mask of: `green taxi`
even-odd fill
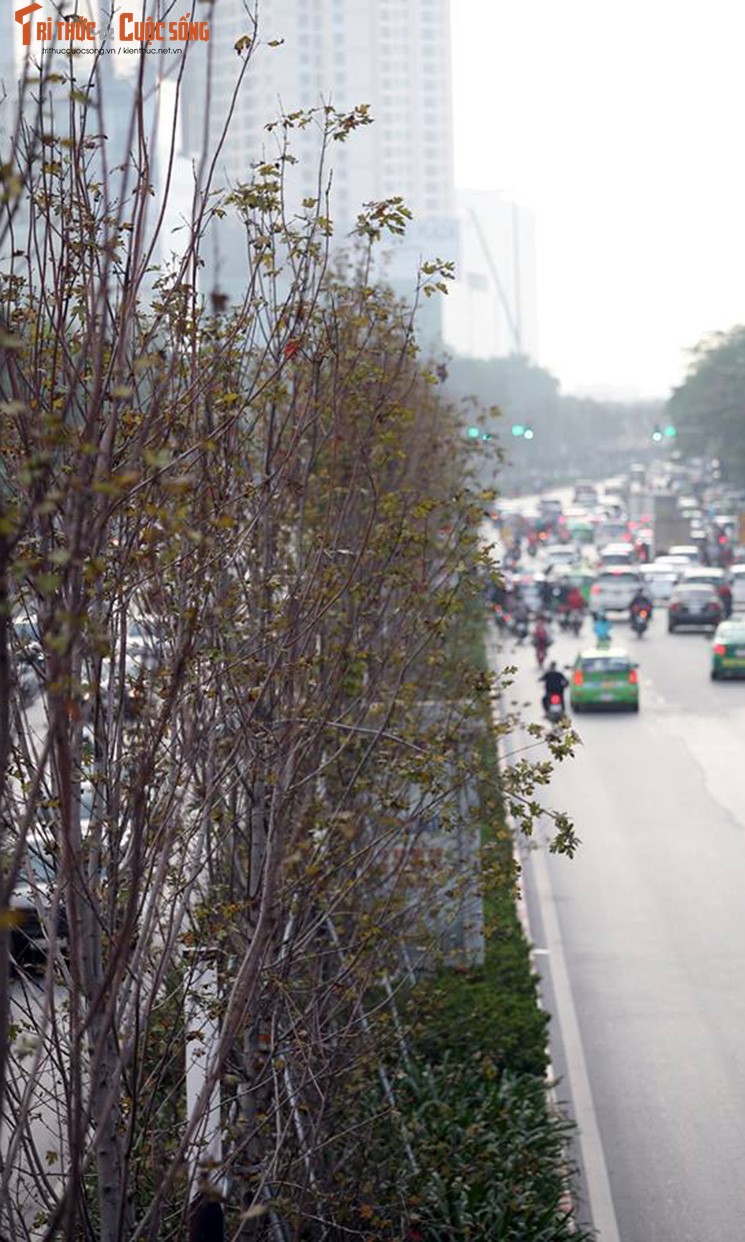
[[[639,711],[639,686],[636,664],[623,649],[613,646],[598,646],[581,652],[575,660],[570,679],[570,703],[572,710],[578,713],[585,710],[618,707],[634,712]]]
[[[712,642],[712,661],[710,674],[712,681],[727,677],[745,677],[745,620],[730,620],[721,622],[716,629]]]
[[[595,537],[595,527],[592,522],[579,519],[570,519],[566,520],[566,527],[569,537],[572,542],[584,545],[594,545]]]

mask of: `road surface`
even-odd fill
[[[745,1236],[745,1170],[741,1164],[745,1123],[745,682],[709,682],[709,636],[693,633],[667,634],[664,610],[660,610],[644,640],[635,640],[623,621],[615,626],[614,639],[639,655],[642,705],[639,715],[580,715],[574,721],[583,740],[576,757],[558,766],[547,801],[572,815],[583,845],[573,861],[533,849],[523,849],[527,903],[546,1004],[554,1016],[552,1053],[562,1099],[568,1100],[581,1128],[579,1151],[585,1173],[582,1211],[608,1242],[737,1242]],[[523,648],[513,698],[531,703],[525,718],[540,719],[537,671],[532,651]],[[550,654],[567,664],[584,642],[560,636]],[[537,834],[546,841],[547,821]]]

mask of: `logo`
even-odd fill
[[[42,6],[37,3],[33,3],[21,9],[15,11],[15,21],[22,25],[22,42],[24,47],[30,46],[31,38],[31,14],[37,11],[41,10]]]
[[[151,50],[150,44],[172,42],[182,44],[194,41],[208,41],[210,36],[209,22],[205,21],[195,21],[187,14],[177,21],[166,22],[149,17],[138,21],[131,12],[118,13],[118,21],[115,29],[120,45],[136,43],[137,47],[107,47],[105,52]],[[74,43],[86,42],[94,45],[89,51],[95,54],[97,35],[96,22],[76,14],[60,20],[49,17],[31,24],[32,15],[42,10],[43,5],[35,1],[15,11],[14,20],[22,26],[22,42],[24,47],[30,47],[33,40],[43,43],[65,42]]]

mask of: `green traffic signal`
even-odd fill
[[[523,424],[516,423],[512,425],[511,430],[511,434],[516,437],[521,437],[525,435],[526,429]]]
[[[469,426],[467,433],[469,438],[479,438],[480,434],[481,434],[479,428],[475,426]]]
[[[673,438],[677,436],[677,428],[673,425],[667,425],[664,429],[664,436],[669,438]]]

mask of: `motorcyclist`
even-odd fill
[[[529,628],[530,612],[526,603],[519,591],[515,591],[511,605],[512,629],[517,639],[518,643],[522,643],[523,639],[527,637]]]
[[[539,664],[543,663],[550,641],[550,636],[543,617],[539,616],[536,621],[533,632],[532,640],[536,653]]]
[[[585,600],[579,588],[575,585],[571,585],[567,593],[564,603],[565,608],[569,612],[583,612],[585,607]]]
[[[650,620],[652,615],[653,607],[653,602],[650,595],[642,584],[637,588],[629,606],[629,615],[632,620],[641,611],[646,611]]]
[[[594,623],[594,631],[596,640],[599,645],[606,644],[610,641],[611,627],[610,623],[607,618],[604,611],[599,611],[596,616]]]
[[[540,681],[544,684],[545,690],[542,700],[542,707],[547,711],[552,695],[560,695],[562,712],[565,711],[564,693],[569,684],[567,678],[559,670],[555,661],[551,661],[548,670],[541,676]]]

